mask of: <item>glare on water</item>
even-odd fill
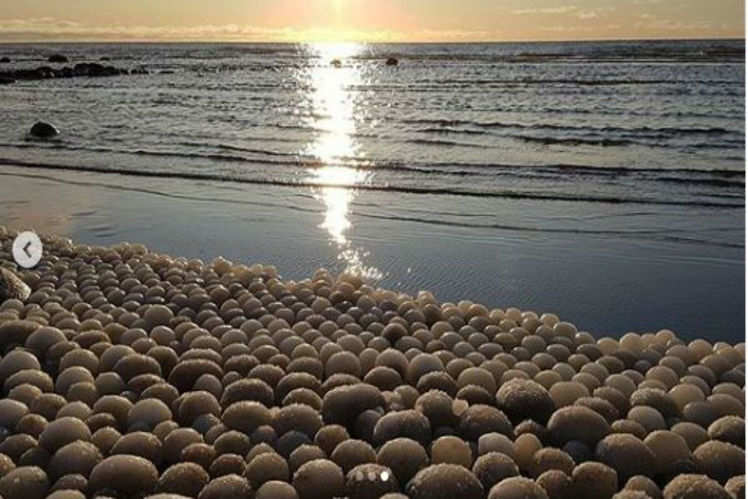
[[[332,242],[337,245],[339,258],[346,263],[346,271],[358,273],[367,278],[378,279],[382,277],[377,269],[365,266],[363,259],[367,254],[360,248],[355,248],[346,234],[351,227],[350,207],[356,195],[355,189],[340,186],[354,186],[367,181],[367,174],[363,171],[340,165],[342,159],[362,156],[354,138],[356,127],[356,114],[361,103],[356,101],[356,95],[350,89],[361,83],[362,77],[360,68],[352,61],[345,60],[357,54],[363,47],[355,44],[320,44],[309,47],[312,54],[318,57],[317,63],[310,66],[305,77],[310,86],[309,99],[312,105],[311,125],[320,131],[319,136],[308,147],[306,153],[319,159],[323,165],[313,172],[311,182],[331,186],[317,189],[315,195],[326,204],[325,218],[319,226],[327,231]],[[344,62],[339,68],[330,63],[336,59]]]

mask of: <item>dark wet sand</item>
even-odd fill
[[[554,312],[597,337],[671,329],[687,342],[699,338],[737,343],[745,337],[745,259],[743,222],[733,211],[717,210],[684,211],[677,207],[651,207],[512,200],[492,201],[465,198],[356,192],[334,191],[318,193],[302,189],[160,179],[89,173],[60,172],[5,166],[0,170],[0,224],[17,229],[32,227],[41,232],[53,232],[86,244],[113,245],[125,240],[146,242],[155,251],[209,261],[220,255],[238,262],[272,262],[286,279],[302,280],[320,266],[338,274],[351,265],[380,278],[376,285],[413,294],[425,288],[441,301],[471,300],[495,307]]]

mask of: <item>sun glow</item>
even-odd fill
[[[356,195],[355,189],[340,186],[354,186],[367,181],[368,175],[362,171],[343,164],[361,156],[354,136],[356,129],[356,109],[360,104],[351,88],[361,83],[361,71],[350,58],[360,52],[362,46],[355,44],[335,44],[327,43],[311,46],[316,55],[316,63],[312,64],[306,76],[311,87],[309,96],[313,111],[310,125],[318,130],[319,135],[305,153],[314,156],[322,162],[322,166],[315,171],[311,180],[316,183],[331,185],[317,190],[315,195],[326,204],[325,220],[319,226],[327,231],[333,243],[337,245],[340,259],[347,263],[346,271],[355,272],[373,279],[381,278],[381,273],[376,269],[365,267],[362,260],[366,253],[354,247],[345,234],[352,226],[349,216],[350,206]],[[332,61],[340,61],[339,65]]]

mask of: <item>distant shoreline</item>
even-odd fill
[[[417,42],[399,41],[335,41],[331,40],[325,41],[252,41],[218,40],[113,40],[74,39],[66,40],[42,39],[24,41],[8,40],[0,40],[0,45],[75,45],[79,44],[102,45],[121,45],[125,44],[142,45],[188,45],[192,44],[211,45],[301,45],[334,44],[381,45],[474,45],[497,44],[547,44],[570,43],[621,43],[634,42],[639,43],[654,42],[681,42],[685,41],[694,42],[704,41],[745,42],[746,37],[724,38],[716,37],[714,38],[644,38],[572,39],[542,40],[487,40],[465,41],[421,41]]]

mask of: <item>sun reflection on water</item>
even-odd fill
[[[325,220],[319,226],[327,231],[332,241],[338,247],[338,258],[346,264],[345,272],[353,272],[372,280],[382,279],[382,274],[378,269],[366,266],[363,259],[369,254],[359,248],[355,248],[345,234],[351,228],[350,207],[356,195],[355,189],[332,186],[349,185],[354,186],[365,182],[369,179],[365,171],[341,165],[344,160],[362,156],[355,140],[357,103],[355,93],[350,89],[362,82],[361,68],[347,59],[362,51],[363,46],[356,44],[317,44],[309,47],[312,55],[317,59],[311,64],[305,76],[310,86],[310,100],[312,111],[309,124],[320,131],[316,140],[309,145],[305,153],[319,159],[323,165],[314,171],[310,180],[318,184],[330,184],[332,187],[323,187],[315,190],[315,196],[326,204]],[[338,66],[333,61],[342,61]]]

